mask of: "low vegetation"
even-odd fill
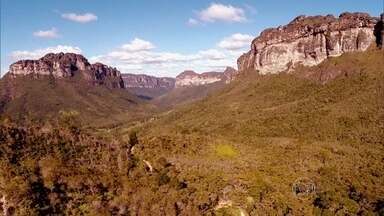
[[[56,214],[81,215],[296,215],[379,215],[384,213],[384,76],[382,63],[384,52],[377,50],[371,50],[363,53],[348,54],[327,61],[316,67],[297,69],[297,73],[260,76],[250,72],[219,91],[196,103],[185,105],[142,122],[133,121],[108,127],[92,128],[79,126],[78,113],[74,111],[62,111],[55,121],[26,123],[21,127],[4,118],[0,128],[0,195],[4,198],[3,209],[21,215]],[[342,73],[337,79],[326,83],[296,77],[302,70],[340,70],[353,73]]]
[[[238,154],[237,150],[232,146],[228,144],[219,144],[215,146],[215,151],[217,156],[218,155],[219,157],[228,158],[232,158],[237,156]]]
[[[373,214],[383,210],[382,206],[384,191],[384,166],[382,162],[384,153],[384,76],[382,62],[384,54],[381,50],[372,50],[362,53],[352,53],[328,60],[318,66],[309,68],[300,68],[294,73],[263,76],[258,76],[250,72],[218,93],[211,95],[199,102],[185,106],[159,117],[156,121],[140,126],[139,131],[144,146],[141,155],[160,155],[170,160],[189,173],[201,177],[200,182],[204,182],[208,179],[219,177],[221,181],[212,180],[210,183],[219,195],[221,201],[230,200],[234,209],[243,209],[251,215],[265,214],[280,215],[335,215]],[[340,76],[334,80],[324,84],[310,79],[296,78],[306,71],[315,74],[325,70],[340,70]],[[297,195],[292,189],[294,184],[302,179],[307,179],[315,185],[315,190],[310,193]],[[226,188],[230,188],[228,194],[224,196],[222,191]],[[212,147],[215,151],[216,158],[210,154]],[[193,176],[189,176],[188,181],[192,181]]]
[[[23,77],[10,78],[5,76],[0,82],[0,101],[5,103],[0,105],[0,114],[11,118],[15,121],[20,123],[31,120],[36,121],[42,121],[56,118],[58,112],[62,111],[67,112],[75,112],[79,113],[78,118],[86,125],[110,125],[120,123],[120,120],[129,121],[138,119],[153,113],[153,106],[149,105],[127,91],[123,89],[109,89],[104,86],[95,86],[77,77],[65,79],[54,79],[50,77],[41,77],[32,79],[29,76]]]

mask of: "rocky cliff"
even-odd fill
[[[175,85],[175,78],[165,77],[158,77],[150,76],[142,74],[122,74],[122,78],[125,84],[126,89],[131,92],[143,99],[152,99],[158,97],[167,93],[173,89]]]
[[[122,74],[122,78],[127,88],[148,88],[153,89],[160,88],[173,89],[175,84],[175,80],[174,78],[166,77],[156,77],[143,74]]]
[[[299,16],[286,25],[275,28],[267,29],[260,34],[260,36],[254,39],[251,45],[251,50],[240,57],[237,62],[239,71],[256,70],[261,74],[276,73],[290,69],[297,65],[312,66],[317,64],[330,57],[339,56],[344,53],[355,51],[364,51],[375,42],[374,28],[378,20],[365,13],[343,13],[337,18],[331,15],[323,16]]]
[[[193,71],[189,70],[187,70],[183,72],[176,77],[176,81],[175,86],[176,88],[181,87],[196,86],[205,85],[217,82],[223,82],[228,83],[232,80],[233,80],[235,75],[237,72],[236,70],[228,66],[224,72],[207,72],[199,74]]]
[[[110,88],[124,88],[124,83],[118,70],[100,63],[90,64],[86,58],[81,55],[72,53],[50,53],[37,60],[21,60],[14,63],[10,66],[9,73],[12,76],[21,76],[30,75],[34,77],[51,76],[57,79],[64,78],[68,78],[80,75],[84,79],[95,85],[104,85]]]
[[[105,85],[110,88],[125,88],[125,85],[120,72],[115,68],[110,67],[101,63],[96,63],[91,65],[91,70],[92,78],[97,84],[101,85]]]

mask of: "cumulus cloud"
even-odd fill
[[[246,34],[237,33],[225,38],[218,43],[218,47],[229,50],[237,50],[245,48],[250,46],[251,42],[254,38],[253,36]]]
[[[91,13],[78,14],[74,13],[65,13],[61,15],[62,18],[76,22],[81,23],[87,23],[92,21],[96,21],[98,18],[95,14]]]
[[[89,58],[91,63],[99,62],[116,67],[123,73],[143,73],[158,76],[175,76],[187,69],[191,69],[198,72],[215,71],[223,71],[226,66],[236,67],[236,60],[238,56],[234,55],[231,51],[219,48],[214,48],[201,50],[191,53],[167,52],[155,50],[155,45],[149,41],[141,42],[145,40],[136,38],[130,42],[105,54],[96,56]]]
[[[33,31],[33,35],[36,37],[45,38],[55,38],[59,37],[59,36],[58,32],[56,28],[52,28],[49,30],[41,30],[34,32]]]
[[[213,3],[207,8],[202,10],[197,13],[199,19],[204,22],[214,22],[218,21],[231,22],[243,22],[247,20],[244,9],[230,5],[225,5],[218,3]]]
[[[151,43],[151,42],[143,40],[139,38],[134,38],[132,41],[127,44],[122,45],[122,49],[127,51],[134,52],[145,51],[150,50],[156,47]]]
[[[199,52],[199,55],[203,58],[211,60],[220,60],[225,58],[226,56],[223,52],[215,49],[207,49],[209,50],[204,50]]]
[[[11,60],[15,61],[23,59],[38,59],[45,55],[45,54],[52,53],[57,53],[61,52],[68,53],[74,53],[81,54],[82,50],[78,47],[69,46],[63,45],[58,45],[58,46],[43,48],[45,49],[38,49],[30,51],[26,50],[20,50],[14,51],[10,54]]]

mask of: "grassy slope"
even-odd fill
[[[128,90],[128,91],[134,94],[140,98],[147,100],[151,100],[155,98],[159,97],[171,91],[171,89],[163,88],[153,88],[155,89],[147,88],[135,88],[131,87],[126,89]]]
[[[222,82],[217,82],[215,83],[199,86],[183,87],[175,88],[167,93],[161,96],[154,99],[152,103],[165,110],[181,105],[186,104],[197,101],[206,97],[209,95],[222,89],[226,85]]]
[[[360,211],[371,212],[384,200],[384,166],[382,162],[384,153],[384,68],[382,64],[384,56],[382,51],[373,50],[365,53],[351,53],[338,58],[331,59],[316,67],[304,69],[312,72],[327,69],[354,70],[354,74],[339,78],[324,85],[285,74],[260,77],[253,75],[248,75],[227,87],[222,92],[212,95],[200,102],[180,108],[161,116],[156,120],[139,127],[142,139],[139,155],[152,161],[163,155],[179,167],[188,184],[197,189],[196,193],[205,194],[221,194],[224,187],[231,187],[229,194],[222,195],[222,200],[229,199],[234,203],[228,211],[238,211],[238,207],[253,214],[259,213],[280,214],[290,212],[296,215],[324,213],[355,214]],[[300,198],[292,193],[292,185],[299,179],[310,179],[316,186],[316,192]]]
[[[144,110],[150,110],[150,106],[144,104],[141,100],[122,89],[115,89],[111,90],[101,86],[93,86],[80,79],[75,78],[68,80],[55,80],[54,82],[48,78],[30,79],[27,77],[19,77],[15,79],[3,79],[0,83],[2,92],[7,89],[2,86],[6,86],[16,93],[13,98],[4,108],[4,115],[10,116],[15,119],[21,119],[27,116],[30,118],[45,119],[57,116],[59,111],[75,111],[79,113],[79,117],[85,122],[91,122],[98,125],[102,123],[106,124],[114,122],[120,119],[133,119],[143,114]]]

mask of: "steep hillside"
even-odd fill
[[[382,210],[384,181],[384,166],[382,162],[384,153],[384,70],[382,62],[384,54],[381,50],[371,50],[363,53],[351,53],[327,60],[315,67],[300,68],[292,74],[283,73],[275,75],[260,76],[252,72],[240,75],[239,79],[220,92],[212,95],[200,102],[171,111],[136,129],[140,131],[141,143],[138,147],[140,156],[154,162],[159,157],[164,157],[180,169],[188,185],[197,187],[196,193],[217,195],[217,199],[213,204],[217,212],[247,212],[251,214],[291,214],[295,215],[328,214],[363,214]],[[295,73],[313,74],[330,71],[341,71],[334,80],[324,83],[296,77]]]
[[[181,105],[190,103],[196,101],[200,100],[217,91],[225,87],[225,83],[221,82],[217,82],[213,83],[195,86],[179,87],[173,89],[166,94],[154,99],[152,103],[159,107],[161,109],[169,109]]]

